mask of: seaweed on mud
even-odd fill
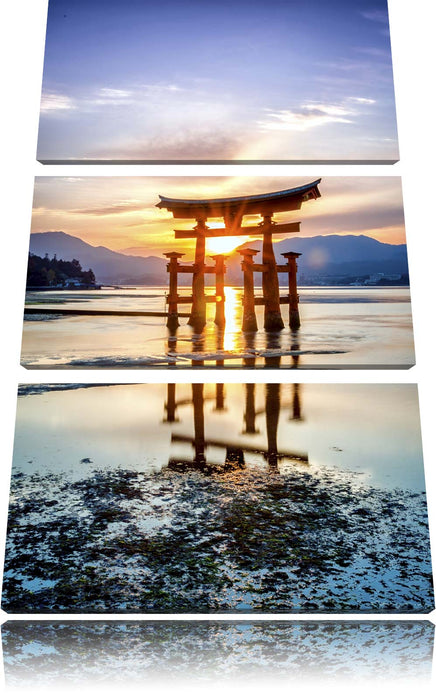
[[[433,598],[425,497],[421,494],[363,486],[356,475],[327,469],[316,471],[297,469],[284,474],[251,466],[243,470],[210,474],[164,470],[154,475],[125,469],[93,470],[88,477],[75,482],[60,474],[13,475],[2,603],[7,611],[104,611],[311,610],[317,611],[382,610],[422,611],[432,608]]]

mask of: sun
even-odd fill
[[[207,254],[212,255],[222,254],[224,255],[231,252],[236,248],[246,242],[246,237],[238,236],[224,236],[222,237],[212,238],[208,238],[207,243]]]

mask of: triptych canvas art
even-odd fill
[[[37,157],[47,170],[35,179],[20,360],[30,379],[19,385],[1,608],[9,614],[88,613],[429,613],[434,607],[426,493],[416,384],[366,383],[364,369],[408,369],[415,364],[409,273],[400,176],[388,175],[322,175],[322,164],[394,164],[398,154],[387,1],[247,1],[176,1],[49,0]],[[240,648],[230,673],[253,662],[252,650],[273,645],[294,670],[315,633],[303,622],[283,628],[279,624],[146,626],[123,627],[127,656],[135,659],[144,640],[158,657],[162,640],[172,638],[166,660],[175,677],[190,670],[191,660],[180,656],[180,648]],[[73,628],[62,624],[8,622],[3,631],[5,662],[15,683],[27,677],[20,660],[29,635],[52,651],[68,637],[72,650],[79,636],[85,647],[103,633],[94,622]],[[431,626],[364,628],[351,624],[335,631],[361,655],[363,633],[401,653],[405,643],[423,669],[429,657]],[[195,168],[172,174],[117,174],[116,164],[206,164],[228,164],[228,174],[199,175]],[[362,369],[361,383],[305,383],[299,371],[314,369]],[[36,370],[70,370],[93,369],[89,382],[41,383]],[[107,164],[106,174],[52,175],[50,164]],[[229,166],[240,164],[288,164],[287,174],[242,174]],[[99,369],[136,369],[137,382],[124,384],[118,371],[110,384],[101,384]],[[334,664],[324,640],[332,635],[321,626],[315,630],[322,653]],[[117,625],[103,629],[108,653],[121,632]],[[291,164],[319,164],[320,174],[299,175]],[[271,370],[271,383],[256,382],[257,370]],[[72,678],[77,673],[72,656],[61,672]],[[174,370],[174,383],[160,382],[162,369]],[[187,368],[195,370],[195,383],[186,383]]]

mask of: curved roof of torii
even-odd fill
[[[276,192],[262,194],[213,199],[194,200],[190,199],[174,199],[159,195],[160,201],[156,206],[172,212],[175,218],[196,218],[219,217],[233,215],[255,214],[272,215],[273,213],[300,209],[302,202],[312,199],[316,199],[321,196],[318,188],[321,178],[310,183],[297,187]]]

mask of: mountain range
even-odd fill
[[[362,277],[380,273],[390,275],[408,275],[408,269],[406,244],[386,244],[364,235],[325,235],[308,238],[296,237],[283,240],[273,244],[278,262],[285,262],[280,253],[292,251],[303,254],[298,262],[300,283],[314,283],[321,280]],[[167,284],[166,259],[162,257],[129,255],[111,250],[103,246],[92,246],[81,239],[61,231],[31,233],[29,251],[42,257],[46,254],[67,260],[78,259],[84,269],[92,269],[99,284],[130,284],[163,285]],[[240,266],[241,256],[235,250],[227,259],[227,280],[234,284],[243,282]],[[249,241],[248,247],[261,250],[262,241]],[[181,284],[188,284],[189,275],[181,275],[180,280]],[[260,262],[261,258],[260,254],[255,257],[255,262]],[[260,276],[256,275],[256,283],[260,281]]]
[[[155,256],[143,257],[122,254],[103,246],[92,246],[79,238],[60,231],[52,231],[31,234],[29,252],[44,257],[47,253],[50,258],[56,253],[57,258],[67,260],[78,259],[83,269],[92,269],[99,284],[142,284],[159,285],[166,282],[166,259]]]

